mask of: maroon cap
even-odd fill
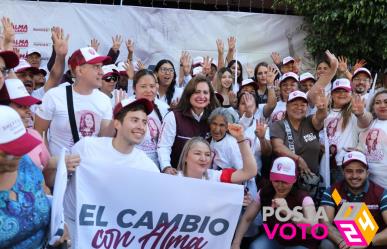
[[[72,54],[68,61],[69,66],[74,70],[76,67],[81,65],[88,64],[96,64],[100,63],[107,64],[111,61],[111,57],[107,56],[103,56],[97,53],[94,48],[90,47],[86,47],[77,50]]]
[[[144,105],[146,110],[145,110],[147,115],[148,115],[153,111],[154,107],[153,103],[150,101],[144,98],[139,98],[141,99],[125,99],[116,105],[113,111],[113,117],[116,118],[119,113],[120,113],[122,109],[127,107],[142,104]]]
[[[0,57],[2,57],[5,63],[7,69],[10,69],[16,67],[19,63],[19,58],[17,54],[12,51],[0,51]]]

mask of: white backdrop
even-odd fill
[[[306,61],[307,54],[305,52],[303,41],[305,34],[301,31],[302,17],[270,14],[262,14],[238,12],[216,12],[189,10],[104,5],[18,1],[1,0],[0,5],[0,15],[10,17],[14,23],[17,32],[15,40],[17,46],[21,49],[22,53],[26,53],[28,47],[36,47],[44,53],[43,59],[47,60],[51,52],[50,28],[55,25],[63,27],[66,33],[71,33],[69,54],[76,49],[89,44],[92,37],[99,40],[101,44],[99,51],[106,54],[111,46],[111,37],[116,34],[120,34],[124,37],[133,39],[135,43],[135,58],[141,59],[146,65],[155,64],[162,58],[169,58],[177,64],[182,50],[191,51],[192,57],[209,55],[216,58],[216,38],[222,38],[225,44],[225,50],[227,50],[227,37],[233,35],[237,37],[238,58],[244,64],[248,62],[255,64],[260,61],[265,60],[271,63],[270,54],[274,51],[280,52],[283,57],[289,55],[289,46],[293,45],[295,53]],[[125,59],[127,55],[126,48],[123,43],[119,60]],[[287,37],[291,37],[290,41]]]

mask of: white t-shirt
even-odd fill
[[[329,146],[334,145],[336,146],[337,152],[336,157],[336,161],[337,165],[342,165],[343,158],[346,152],[344,149],[351,147],[353,148],[357,146],[359,134],[361,130],[357,125],[357,117],[352,113],[347,125],[343,131],[342,128],[343,119],[340,111],[335,110],[331,110],[328,115],[324,122],[324,126],[327,130],[327,134]],[[323,138],[322,131],[320,133],[320,138]],[[321,141],[323,145],[325,141]]]
[[[214,182],[222,182],[221,179],[223,172],[224,171],[220,170],[207,169],[207,173],[208,179],[207,179],[203,177],[202,179]],[[181,171],[179,171],[177,175],[177,176],[184,177]]]
[[[146,133],[144,138],[140,144],[136,145],[137,148],[145,152],[149,158],[153,160],[153,161],[157,166],[161,166],[158,159],[157,146],[159,139],[161,131],[162,122],[154,109],[148,116],[147,128]],[[168,111],[169,106],[165,103],[161,101],[156,99],[155,102],[160,111],[161,116],[162,120]]]
[[[359,143],[358,147],[365,153],[367,160],[369,168],[370,176],[371,180],[378,184],[384,188],[387,188],[387,120],[381,120],[375,119],[368,128],[360,133],[359,138]]]
[[[63,147],[69,150],[73,144],[74,144],[68,115],[66,93],[66,87],[59,86],[49,90],[45,95],[40,106],[36,109],[36,114],[43,119],[51,121],[48,136],[49,147],[50,151],[53,156],[58,155]],[[90,136],[96,136],[100,133],[101,120],[112,120],[112,107],[108,97],[97,89],[95,89],[90,95],[81,95],[73,90],[73,101],[75,117],[80,138]]]
[[[182,88],[175,86],[175,90],[172,98],[172,102],[175,101],[180,100],[181,96],[183,92],[184,88]],[[166,95],[162,96],[159,96],[159,100],[164,102],[164,103],[168,104],[167,100]]]
[[[45,91],[43,86],[35,90],[33,90],[33,92],[31,93],[31,97],[32,96],[38,99],[42,100],[45,94]]]
[[[242,157],[236,139],[230,135],[231,134],[226,133],[225,137],[219,141],[212,139],[210,145],[213,156],[212,168],[216,170],[220,169],[228,168],[241,169],[243,166]]]
[[[77,142],[71,149],[71,154],[76,154],[80,155],[81,161],[79,167],[85,166],[89,167],[91,166],[95,168],[103,168],[111,166],[117,167],[119,166],[140,169],[152,172],[160,172],[157,166],[148,158],[144,152],[136,148],[129,154],[123,154],[115,149],[112,144],[113,138],[105,137],[86,137]],[[70,232],[74,237],[75,231],[76,190],[76,171],[75,173],[68,182],[64,199],[64,210],[66,221],[69,225]],[[107,188],[110,183],[93,183],[96,184],[104,184]]]

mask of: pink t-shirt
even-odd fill
[[[35,130],[31,128],[27,128],[28,133],[34,137],[35,138],[41,141],[42,143],[40,144],[32,150],[27,154],[38,168],[42,170],[47,166],[50,158],[50,154],[45,144],[44,143],[42,138],[40,134]]]

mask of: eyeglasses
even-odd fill
[[[103,78],[104,81],[111,82],[115,82],[119,79],[118,78],[117,76],[109,76],[105,78]]]
[[[160,71],[164,73],[174,73],[174,69],[172,68],[166,68],[162,67],[161,69],[160,67]]]
[[[4,68],[0,68],[0,71],[3,75],[5,77],[8,75],[9,71],[9,69],[7,69],[3,67]]]
[[[356,77],[356,78],[353,79],[353,81],[358,83],[359,82],[366,83],[370,83],[370,79],[369,78],[365,79],[361,79]]]

